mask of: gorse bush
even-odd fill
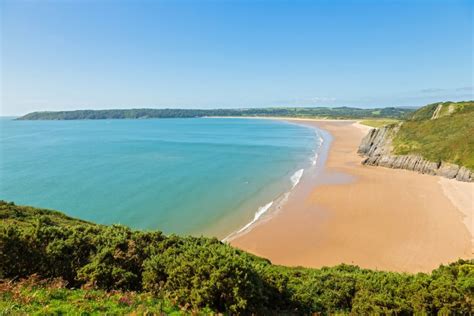
[[[264,314],[275,313],[306,314],[312,312],[330,313],[353,312],[357,314],[386,313],[407,314],[417,312],[427,313],[450,312],[469,314],[474,309],[474,261],[462,260],[435,270],[430,274],[409,274],[372,271],[346,265],[319,269],[291,268],[272,265],[269,261],[231,247],[215,239],[189,237],[165,236],[159,232],[149,232],[135,231],[123,226],[102,226],[70,218],[58,212],[16,205],[0,201],[0,278],[16,280],[36,274],[46,279],[61,278],[72,288],[78,288],[141,293],[150,297],[162,298],[188,309],[193,310],[206,308],[215,312]]]
[[[233,313],[248,308],[257,310],[258,306],[251,306],[254,302],[262,303],[265,298],[262,292],[265,284],[253,268],[247,255],[227,246],[223,247],[221,243],[216,240],[198,239],[190,239],[178,246],[168,248],[162,253],[154,255],[144,262],[144,268],[143,282],[145,289],[158,293],[162,292],[173,293],[173,300],[182,305],[187,303],[193,306],[204,306],[209,302],[213,302],[213,307],[219,310],[227,310]]]

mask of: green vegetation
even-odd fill
[[[394,119],[373,119],[371,120],[362,120],[360,123],[364,125],[370,126],[376,128],[378,128],[393,124],[399,123],[401,121]]]
[[[373,109],[365,109],[346,107],[329,108],[325,107],[299,108],[283,108],[260,108],[238,109],[216,109],[210,110],[188,109],[151,109],[97,110],[60,111],[56,112],[34,112],[18,118],[20,120],[70,120],[93,119],[137,119],[160,118],[185,118],[208,117],[224,116],[241,117],[253,117],[257,116],[270,117],[288,117],[311,118],[355,119],[370,118],[393,118],[397,119],[404,118],[414,110],[403,108],[394,108],[396,107]]]
[[[75,289],[67,288],[65,282],[61,279],[56,279],[45,281],[34,275],[26,279],[15,282],[10,282],[0,281],[0,315],[36,314],[47,315],[63,315],[67,314],[82,315],[96,314],[121,315],[130,314],[179,315],[183,314],[178,307],[173,305],[167,301],[160,299],[149,293],[144,293],[116,291],[108,291],[93,289]]]
[[[474,171],[474,101],[468,101],[464,102],[448,102],[431,104],[424,107],[413,113],[411,117],[403,123],[393,140],[394,150],[394,154],[402,155],[409,154],[418,154],[431,161],[436,162],[444,161],[454,163],[468,168]]]
[[[348,265],[320,269],[292,268],[272,265],[269,261],[236,249],[215,239],[205,238],[166,236],[159,232],[134,231],[124,226],[102,226],[68,217],[58,212],[12,204],[0,200],[0,279],[3,279],[0,306],[8,313],[85,312],[101,314],[109,311],[117,314],[146,311],[157,313],[161,310],[172,312],[174,304],[187,311],[271,314],[308,314],[312,312],[327,314],[341,313],[370,314],[390,313],[409,314],[416,312],[469,314],[474,309],[474,261],[461,260],[447,266],[442,266],[429,274],[420,273],[416,275],[390,272],[371,271]],[[36,275],[48,282],[16,281]],[[59,282],[67,286],[53,286]]]

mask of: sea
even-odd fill
[[[168,234],[215,236],[222,239],[231,234],[246,229],[255,223],[274,203],[281,202],[281,197],[290,194],[306,170],[315,164],[318,150],[323,140],[316,129],[282,121],[265,119],[209,118],[118,120],[34,121],[23,121],[4,116],[0,121],[0,199],[26,205],[59,210],[74,217],[103,224],[123,224],[135,229],[160,230]]]

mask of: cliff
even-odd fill
[[[399,130],[400,125],[395,126],[390,126],[377,129],[372,129],[363,139],[358,149],[358,153],[366,157],[361,164],[368,165],[380,166],[398,169],[403,169],[415,171],[425,174],[436,175],[467,182],[474,182],[474,172],[463,166],[451,163],[441,161],[435,162],[427,160],[420,155],[416,154],[399,155],[393,154],[392,140]]]

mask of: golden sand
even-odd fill
[[[410,272],[429,271],[443,263],[448,263],[461,258],[473,258],[472,236],[467,226],[472,225],[473,200],[474,184],[459,183],[451,181],[448,185],[438,177],[420,174],[410,171],[360,165],[362,159],[357,153],[357,147],[368,129],[353,121],[289,120],[296,123],[315,126],[331,133],[333,139],[320,181],[302,182],[293,190],[289,199],[269,220],[263,221],[248,232],[232,240],[232,245],[269,259],[276,264],[312,267],[330,266],[342,263],[355,264],[365,268]]]

